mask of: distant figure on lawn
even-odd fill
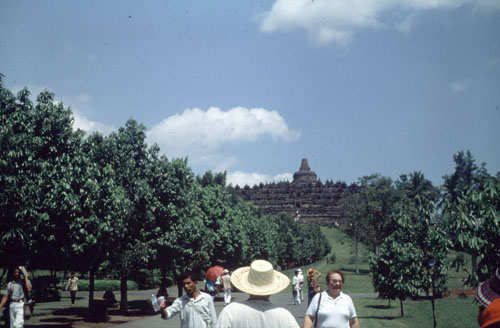
[[[71,275],[71,279],[70,277],[66,286],[66,291],[70,290],[70,294],[72,306],[74,306],[75,305],[76,293],[78,290],[78,278],[76,277],[74,271]]]
[[[298,270],[299,290],[299,293],[301,302],[304,302],[303,288],[304,282],[304,277],[301,269],[300,268],[296,269]]]
[[[200,291],[197,288],[197,276],[191,272],[186,272],[180,276],[184,290],[186,294],[176,299],[170,307],[166,307],[166,301],[163,302],[160,310],[161,318],[167,320],[180,313],[180,328],[210,328],[214,326],[217,321],[216,313],[213,301],[210,295]]]
[[[300,289],[299,272],[300,269],[296,269],[293,277],[292,284],[292,301],[293,305],[301,305],[300,293]]]
[[[318,280],[322,273],[313,268],[310,268],[307,272],[308,292],[308,305],[310,304],[313,298],[316,294],[317,293],[321,291],[321,288],[318,283]]]
[[[224,268],[224,272],[221,277],[221,281],[224,292],[224,305],[230,304],[231,300],[232,294],[231,277],[228,270]]]
[[[476,291],[476,298],[480,304],[479,309],[478,322],[481,328],[500,328],[500,268],[497,268],[493,277],[479,284],[478,288]]]
[[[290,282],[289,278],[283,274],[273,269],[272,264],[264,260],[256,260],[252,262],[250,267],[243,267],[234,271],[231,276],[231,283],[238,289],[249,294],[249,298],[242,302],[234,302],[228,305],[220,312],[216,328],[255,328],[259,327],[272,328],[278,327],[283,328],[299,328],[298,323],[289,311],[270,302],[270,295],[278,293],[286,288]]]

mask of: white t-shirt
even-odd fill
[[[186,294],[176,299],[171,306],[166,308],[167,317],[162,319],[169,319],[180,312],[181,328],[201,328],[212,327],[217,320],[215,308],[211,296],[201,291],[200,294],[196,299],[191,298]]]
[[[300,272],[299,271],[298,277],[299,283],[302,284],[304,283],[304,277],[302,273]]]
[[[349,328],[350,326],[349,321],[357,316],[352,300],[348,295],[341,292],[337,298],[333,298],[328,295],[327,291],[316,294],[307,308],[306,314],[310,316],[314,319],[315,316],[320,294],[322,295],[318,315],[318,328]]]
[[[248,299],[247,301],[232,303],[228,305],[220,312],[217,323],[216,328],[255,328],[259,327],[272,328],[297,328],[299,327],[298,323],[291,313],[287,310],[274,304],[267,300],[256,299],[252,300]]]
[[[292,282],[292,286],[294,290],[298,290],[300,289],[299,280],[298,276],[293,276]]]

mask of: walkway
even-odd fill
[[[179,315],[169,320],[162,320],[159,315],[152,315],[128,321],[121,317],[113,315],[107,323],[99,325],[83,321],[83,314],[86,313],[88,302],[88,292],[78,292],[75,307],[71,307],[69,296],[69,292],[63,291],[61,301],[57,302],[40,303],[36,304],[35,311],[35,315],[29,320],[25,322],[25,328],[46,327],[58,327],[62,328],[71,326],[76,327],[106,327],[115,326],[121,328],[176,328],[180,327]],[[295,317],[299,325],[303,324],[307,301],[299,306],[292,305],[292,298],[291,293],[282,293],[271,296],[271,301],[276,304],[288,309]],[[128,301],[141,300],[148,300],[156,290],[142,290],[140,291],[128,291]],[[248,298],[248,295],[244,293],[233,293],[232,301],[242,301]],[[216,298],[215,307],[218,315],[224,306],[222,297]],[[349,294],[353,299],[358,298],[376,298],[376,294]],[[171,296],[177,295],[177,288],[169,288],[168,291]],[[96,292],[94,297],[101,297],[104,292]],[[119,301],[119,291],[114,294]]]

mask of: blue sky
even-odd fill
[[[490,174],[500,170],[500,0],[355,0],[197,1],[16,1],[0,0],[0,68],[6,87],[15,92],[26,86],[34,95],[46,88],[74,112],[76,128],[108,134],[132,118],[146,126],[149,143],[157,142],[169,159],[186,156],[196,175],[211,171],[227,171],[229,182],[242,185],[291,178],[304,157],[321,180],[355,182],[362,176],[377,173],[395,178],[419,169],[436,185],[442,184],[442,176],[454,171],[453,154],[470,149],[478,164],[484,161]]]

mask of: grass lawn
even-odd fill
[[[374,293],[369,272],[368,256],[369,252],[364,245],[359,245],[359,274],[355,274],[354,248],[352,242],[347,235],[338,229],[322,227],[321,230],[329,241],[336,256],[335,263],[330,264],[324,259],[318,262],[302,268],[304,275],[309,268],[314,267],[323,274],[319,282],[323,289],[327,289],[324,277],[330,269],[340,269],[345,272],[346,280],[343,290],[346,294],[361,293]],[[388,301],[380,299],[356,299],[354,301],[361,327],[379,328],[415,327],[433,327],[433,322],[431,304],[430,300],[404,300],[404,317],[400,317],[400,305],[399,300],[391,301],[391,307],[388,309]],[[478,326],[476,320],[478,309],[473,297],[462,297],[452,296],[436,300],[437,327],[467,328]],[[467,275],[463,270],[457,272],[450,268],[447,288],[451,290],[456,289],[464,289],[463,280]],[[291,269],[284,272],[291,279],[295,270]],[[456,257],[456,252],[451,252],[449,256],[450,261]],[[285,290],[286,293],[291,293],[291,287]],[[470,257],[465,258],[470,266]]]
[[[360,327],[365,327],[376,328],[380,327],[387,328],[406,327],[410,328],[433,327],[433,322],[431,304],[430,300],[424,300],[416,301],[408,300],[404,301],[404,309],[405,317],[400,317],[400,306],[399,301],[391,301],[391,308],[387,308],[388,304],[388,300],[372,299],[355,299],[354,302],[360,323]],[[436,318],[438,327],[461,328],[478,327],[477,320],[478,308],[472,297],[464,298],[452,297],[436,300]]]

